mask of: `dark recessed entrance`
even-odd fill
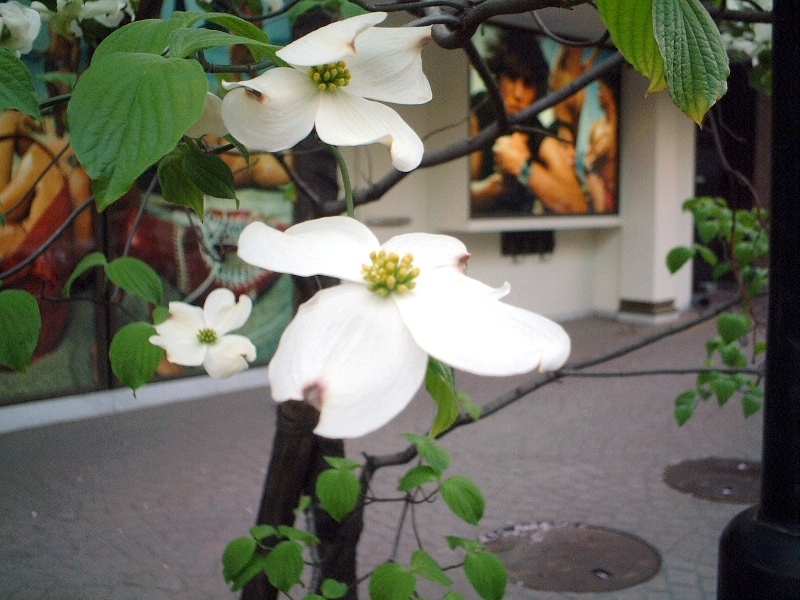
[[[484,536],[487,548],[499,556],[509,571],[510,582],[533,590],[567,592],[604,592],[628,588],[646,581],[656,575],[661,566],[661,555],[651,546],[636,536],[610,529],[582,524],[533,522],[525,524],[517,524]]]
[[[762,468],[759,462],[730,458],[720,458],[711,457],[701,459],[687,460],[665,468],[663,478],[666,484],[675,489],[706,500],[721,502],[744,504],[754,504],[758,503]]]

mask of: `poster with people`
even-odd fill
[[[619,71],[615,70],[553,107],[533,116],[518,130],[497,139],[493,146],[472,155],[470,163],[470,218],[517,217],[538,217],[552,215],[608,215],[618,213],[618,133]],[[563,45],[524,29],[486,24],[476,36],[475,43],[494,76],[507,114],[516,115],[550,92],[560,89],[612,54],[608,48]],[[474,70],[470,77],[470,127],[473,134],[495,122],[496,118],[489,92]]]

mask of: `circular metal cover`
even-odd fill
[[[759,500],[759,494],[762,468],[761,463],[742,459],[709,457],[700,459],[688,460],[667,467],[664,471],[663,479],[666,484],[672,488],[706,500],[742,504],[756,504]]]
[[[611,529],[582,524],[534,522],[525,524],[516,524],[484,536],[487,549],[497,554],[507,567],[511,584],[517,584],[533,590],[565,592],[605,592],[623,589],[645,582],[657,574],[661,566],[661,557],[657,550],[636,536]]]

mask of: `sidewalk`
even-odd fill
[[[0,599],[114,600],[211,599],[238,597],[226,591],[219,559],[227,542],[248,532],[258,506],[275,422],[274,407],[263,389],[0,435]],[[514,524],[535,521],[581,523],[612,528],[641,537],[661,553],[663,567],[653,579],[629,589],[600,594],[540,592],[509,585],[508,599],[710,600],[715,597],[717,539],[724,525],[746,506],[705,501],[673,490],[661,481],[664,467],[683,460],[710,456],[760,460],[761,417],[744,420],[738,400],[721,409],[711,402],[681,429],[672,418],[675,396],[692,384],[693,375],[615,378],[571,378],[545,387],[480,423],[457,430],[441,441],[453,456],[450,473],[470,476],[480,485],[487,500],[486,513],[479,529],[457,521],[440,502],[419,507],[416,526],[428,550],[443,564],[457,563],[460,555],[448,549],[442,535],[476,536]],[[704,341],[714,334],[713,321],[603,365],[599,370],[637,370],[659,367],[696,367],[704,357]],[[588,317],[565,324],[573,339],[572,363],[626,344],[658,329]],[[432,403],[421,394],[397,420],[378,432],[348,443],[348,455],[359,460],[361,453],[386,454],[405,448],[404,432],[424,432],[432,414]],[[398,505],[379,503],[369,506],[359,554],[363,573],[389,557],[399,518]],[[480,404],[507,392],[530,378],[488,379],[459,374],[458,384]],[[403,469],[389,469],[377,473],[374,490],[391,496]],[[407,525],[400,553],[415,548],[414,535]],[[476,597],[464,579],[456,577],[459,590],[469,598]],[[442,597],[441,589],[427,593],[427,597]]]

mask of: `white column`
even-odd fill
[[[681,211],[682,202],[694,195],[695,136],[696,125],[675,106],[667,90],[645,97],[648,81],[630,68],[624,68],[622,81],[620,166],[620,208],[621,220],[620,317],[651,322],[668,320],[689,306],[691,298],[691,270],[689,264],[673,276],[664,264],[667,253],[675,246],[692,244],[692,221],[690,215]]]

